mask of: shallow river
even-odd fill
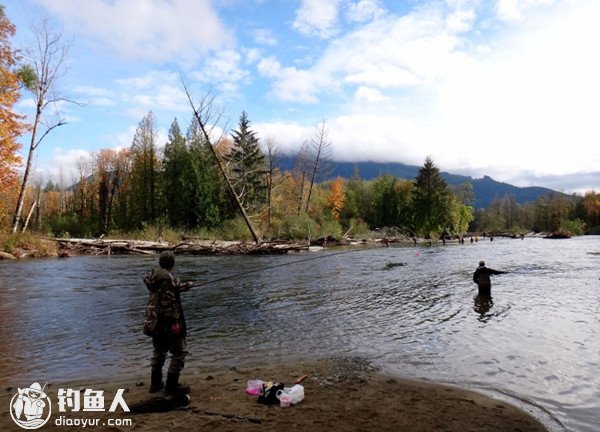
[[[282,256],[179,257],[174,272],[184,280],[215,280],[244,273],[182,294],[189,330],[187,371],[282,362],[342,355],[366,357],[386,372],[465,386],[505,399],[530,410],[553,431],[599,431],[600,423],[600,236],[563,240],[528,239],[522,240],[499,239],[462,245],[340,249]],[[113,256],[0,262],[0,385],[15,386],[36,381],[96,380],[107,377],[144,376],[149,373],[150,340],[140,332],[147,295],[142,278],[157,261],[156,257]],[[490,267],[510,273],[493,277],[493,303],[479,301],[471,276],[481,258]]]

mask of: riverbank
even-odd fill
[[[100,425],[110,419],[131,419],[131,426],[97,427],[93,430],[129,431],[134,429],[148,431],[176,430],[180,431],[215,430],[229,432],[256,430],[273,431],[357,431],[376,430],[380,431],[515,432],[543,432],[547,429],[528,413],[504,402],[467,390],[389,376],[374,370],[366,361],[359,359],[336,359],[286,365],[213,371],[184,370],[182,381],[191,385],[191,402],[187,409],[160,413],[139,414],[123,413],[119,407],[115,413],[100,412],[71,412],[58,413],[57,394],[59,388],[104,390],[107,408],[119,388],[125,388],[124,400],[131,407],[150,398],[147,379],[93,383],[85,382],[65,384],[53,383],[46,388],[53,405],[53,414],[45,429],[56,430],[65,428],[53,423],[63,415],[63,423],[69,419],[100,419]],[[245,388],[248,380],[278,381],[290,386],[292,382],[304,374],[309,376],[302,382],[306,397],[300,404],[286,408],[257,404],[256,396],[246,395]],[[0,430],[19,430],[6,411],[11,398],[17,391],[16,387],[2,391],[0,405],[4,412],[0,421]]]
[[[94,239],[80,238],[48,238],[29,234],[25,235],[20,235],[0,237],[0,259],[14,259],[49,257],[67,258],[71,256],[84,255],[113,255],[126,254],[149,255],[157,254],[165,250],[173,250],[175,254],[188,255],[272,255],[306,251],[331,246],[341,246],[375,244],[386,246],[396,243],[411,244],[424,241],[405,237],[389,237],[354,239],[347,238],[338,240],[330,236],[314,239],[283,241],[263,241],[258,243],[241,240],[237,241],[216,240],[192,238],[184,238],[175,242],[169,242],[162,239],[150,240],[117,239],[103,238]]]
[[[57,257],[59,254],[59,245],[54,240],[38,234],[26,233],[20,233],[16,234],[0,231],[0,260],[5,259],[11,260],[29,258]]]
[[[14,234],[0,233],[0,259],[7,259],[11,260],[29,258],[57,257],[64,258],[80,255],[155,254],[165,250],[173,250],[176,254],[199,255],[240,255],[283,254],[291,251],[298,252],[321,247],[359,245],[375,245],[388,246],[394,244],[419,245],[429,245],[464,242],[466,238],[469,242],[485,240],[496,237],[520,238],[531,237],[560,238],[550,236],[546,233],[528,233],[521,236],[504,233],[493,234],[479,233],[470,233],[462,237],[455,236],[437,240],[400,236],[387,236],[376,235],[357,238],[347,238],[339,239],[329,236],[313,239],[282,241],[264,241],[259,244],[243,240],[231,241],[185,237],[175,241],[166,241],[161,238],[150,240],[119,238],[50,238],[35,234]]]

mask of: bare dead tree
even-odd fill
[[[36,108],[33,122],[29,149],[23,178],[13,218],[12,233],[17,232],[25,198],[25,193],[30,174],[34,152],[49,133],[56,128],[66,124],[58,111],[58,104],[65,102],[80,104],[57,95],[55,88],[56,83],[65,73],[65,65],[69,46],[63,43],[61,32],[53,33],[48,27],[48,21],[44,21],[40,27],[34,29],[37,45],[34,50],[26,50],[23,57],[30,62],[35,75],[35,80],[30,89],[34,97]],[[54,116],[48,117],[44,115],[49,107],[54,107]]]
[[[25,233],[36,208],[39,212],[41,204],[41,180],[38,179],[36,183],[32,192],[33,197],[32,198],[32,203],[29,211],[27,216],[25,220],[21,232]]]
[[[37,199],[34,201],[33,202],[29,212],[22,229],[23,234],[25,232],[27,228],[34,211],[38,203],[38,201]]]
[[[298,183],[299,184],[298,197],[298,214],[300,214],[302,210],[302,206],[304,197],[304,193],[305,185],[308,173],[310,161],[310,156],[309,152],[308,143],[304,142],[296,156],[295,163],[293,171],[293,175]]]
[[[99,232],[102,234],[107,234],[112,215],[114,198],[122,184],[124,173],[129,162],[128,154],[128,150],[118,151],[103,149],[93,155],[93,162],[97,176],[99,223]]]
[[[86,194],[88,179],[92,172],[92,163],[91,158],[84,156],[79,156],[74,161],[75,167],[77,171],[78,177],[73,179],[72,182],[76,185],[73,191],[74,199],[74,209],[81,218],[84,216],[87,203],[87,198]]]
[[[260,243],[260,239],[245,209],[240,200],[240,197],[236,193],[232,183],[214,146],[213,146],[211,137],[223,113],[214,111],[214,97],[209,93],[204,95],[200,100],[197,107],[193,101],[191,95],[185,82],[182,76],[181,80],[189,103],[195,117],[201,129],[203,135],[219,169],[225,180],[228,188],[235,200],[236,204],[242,215],[256,244]],[[215,142],[220,142],[223,137],[223,133]]]
[[[267,222],[270,226],[271,221],[272,205],[272,194],[275,187],[275,180],[277,172],[279,171],[278,166],[280,162],[279,145],[276,139],[272,137],[267,137],[265,141],[267,151],[265,156],[266,172],[267,198]]]
[[[326,167],[324,163],[330,156],[332,151],[332,144],[328,140],[328,132],[326,122],[324,121],[315,126],[315,131],[309,139],[309,146],[312,168],[309,179],[310,182],[308,190],[308,195],[306,203],[305,212],[308,212],[312,192],[314,184],[319,174],[323,173]]]

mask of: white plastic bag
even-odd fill
[[[304,388],[302,385],[296,384],[293,386],[286,392],[289,397],[290,401],[290,403],[295,405],[296,404],[300,403],[304,398]]]

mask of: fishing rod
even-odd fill
[[[208,281],[198,281],[192,283],[191,287],[202,286],[219,282],[240,277],[247,275],[272,269],[286,266],[309,261],[322,258],[342,255],[352,253],[359,252],[363,252],[369,250],[383,248],[380,246],[376,246],[374,247],[342,251],[328,254],[324,256],[319,255],[306,258],[289,262],[282,263],[264,267],[235,274]]]

